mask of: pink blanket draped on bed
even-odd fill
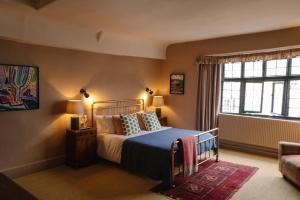
[[[195,136],[191,135],[187,135],[189,136],[185,136],[178,139],[179,143],[179,149],[181,153],[182,157],[183,168],[183,172],[184,176],[189,176],[198,171],[197,162],[197,154],[196,141]]]

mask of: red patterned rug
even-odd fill
[[[231,198],[242,186],[245,183],[254,175],[258,168],[221,161],[217,162],[212,160],[206,162],[199,166],[199,169],[197,173],[189,177],[184,177],[181,175],[176,175],[175,181],[176,187],[167,191],[161,192],[163,194],[174,199],[179,200],[226,200]]]

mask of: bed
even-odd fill
[[[193,135],[196,137],[198,153],[198,165],[214,157],[218,161],[219,153],[218,128],[204,132],[166,127],[162,127],[161,129],[154,131],[143,131],[140,133],[128,136],[105,133],[101,133],[97,134],[97,140],[98,144],[97,151],[98,156],[107,160],[120,164],[123,168],[133,172],[147,176],[156,180],[162,180],[162,186],[168,188],[174,185],[175,167],[178,167],[180,173],[181,157],[178,148],[178,138],[188,135]],[[92,103],[92,118],[93,126],[95,126],[95,116],[102,115],[112,115],[136,113],[144,110],[144,99],[127,99],[123,100],[100,101]]]

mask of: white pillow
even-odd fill
[[[96,123],[97,133],[100,134],[106,133],[113,134],[115,133],[114,125],[113,124],[112,115],[99,115],[97,116],[96,117]]]

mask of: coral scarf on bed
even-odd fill
[[[196,140],[194,135],[187,135],[189,136],[185,136],[178,139],[179,143],[179,149],[181,153],[182,157],[183,168],[183,172],[184,176],[189,176],[198,171],[197,162],[197,155]]]

